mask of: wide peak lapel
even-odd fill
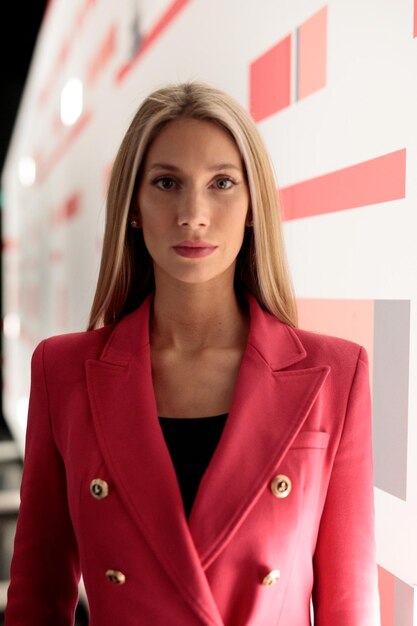
[[[195,612],[202,624],[209,626],[222,626],[222,621],[203,570],[190,533],[174,468],[159,424],[152,380],[149,338],[149,317],[152,293],[138,309],[124,318],[117,324],[102,353],[100,360],[89,359],[85,363],[88,389],[94,425],[100,448],[116,487],[134,521],[182,596]]]
[[[239,527],[272,477],[271,473],[283,457],[300,429],[330,370],[328,365],[302,369],[283,369],[305,358],[306,352],[295,332],[287,325],[263,310],[253,296],[247,292],[250,308],[250,329],[246,348],[240,366],[230,411],[220,440],[208,467],[200,483],[189,521],[191,531],[203,568],[207,568],[225,547]]]

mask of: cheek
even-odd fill
[[[245,221],[247,216],[247,212],[248,206],[240,201],[233,201],[222,207],[222,209],[219,213],[219,218],[221,222],[221,228],[228,231],[229,235],[233,237],[234,239],[243,236],[244,232]]]
[[[137,206],[141,216],[142,226],[147,230],[157,229],[163,218],[163,216],[166,212],[161,211],[161,203],[156,201],[156,200],[151,193],[144,192],[140,192],[137,197]]]
[[[250,203],[250,199],[248,193],[243,191],[231,199],[229,210],[233,214],[236,222],[244,220],[246,218]]]
[[[140,189],[137,194],[137,205],[141,212],[145,213],[149,212],[154,208],[157,203],[157,200],[153,191],[149,186],[145,186],[144,188]]]

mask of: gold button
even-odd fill
[[[271,586],[275,584],[279,578],[280,576],[280,572],[277,568],[268,573],[264,578],[262,582],[263,585],[267,586]]]
[[[104,480],[100,479],[93,479],[90,484],[90,493],[97,499],[102,499],[108,496],[108,484]]]
[[[126,579],[124,574],[121,572],[117,570],[110,569],[106,571],[106,575],[109,581],[115,584],[124,584]]]
[[[288,496],[292,488],[292,484],[290,478],[285,475],[276,475],[271,482],[271,488],[272,492],[276,497],[280,498],[284,498]]]

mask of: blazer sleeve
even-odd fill
[[[312,598],[314,610],[315,626],[380,626],[380,616],[374,526],[374,496],[371,400],[369,378],[368,356],[365,349],[361,346],[351,387],[341,436],[335,457],[321,520],[314,558],[314,584]]]
[[[44,339],[34,350],[31,361],[31,383],[23,468],[20,490],[20,504],[16,527],[5,616],[5,626],[72,626],[78,599],[78,585],[80,578],[80,569],[77,545],[67,504],[66,477],[63,460],[55,444],[51,425],[43,360],[46,340]]]

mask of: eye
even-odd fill
[[[231,188],[235,183],[233,180],[227,177],[224,177],[216,179],[216,183],[219,189],[226,190]]]
[[[153,181],[153,184],[157,186],[159,188],[164,190],[168,190],[172,189],[175,184],[175,182],[172,178],[165,176],[157,179]]]

